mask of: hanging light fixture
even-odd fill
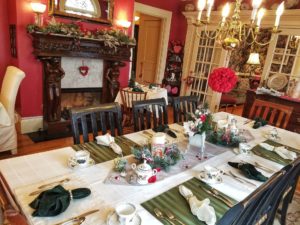
[[[211,34],[205,29],[205,36],[211,39],[216,39],[222,46],[226,50],[233,50],[237,48],[242,42],[246,42],[249,45],[256,44],[261,45],[265,45],[269,43],[260,43],[258,40],[258,36],[260,33],[261,26],[261,22],[265,12],[265,9],[261,8],[260,7],[262,0],[252,0],[252,8],[253,8],[250,20],[248,24],[242,22],[240,16],[241,9],[241,4],[242,0],[236,0],[234,9],[233,13],[231,17],[229,17],[230,11],[230,7],[229,3],[226,3],[222,11],[222,20],[220,21],[216,31]],[[197,8],[198,10],[197,21],[193,24],[196,26],[200,26],[209,24],[211,11],[215,0],[198,0]],[[278,29],[281,15],[283,14],[284,8],[284,1],[278,7],[276,11],[276,15],[275,22],[273,28],[271,32],[276,33],[280,32]],[[205,5],[207,10],[206,19],[202,20],[201,18]]]

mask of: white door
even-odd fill
[[[198,28],[197,33],[191,41],[193,41],[193,48],[190,49],[193,51],[192,55],[190,59],[189,70],[187,71],[191,71],[190,77],[192,78],[193,82],[188,88],[185,81],[184,83],[184,87],[181,88],[185,90],[183,95],[195,95],[199,96],[200,102],[203,103],[208,102],[210,110],[214,112],[218,110],[221,94],[213,91],[211,89],[208,85],[208,78],[210,73],[216,68],[224,66],[227,64],[226,59],[227,52],[222,49],[221,45],[217,43],[214,39],[206,37],[206,33],[211,36],[213,36],[213,32],[216,27],[210,26],[206,30]]]

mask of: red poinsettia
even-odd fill
[[[235,86],[238,79],[233,70],[229,68],[221,67],[223,68],[218,68],[213,70],[213,72],[209,75],[208,84],[212,89],[214,91],[223,93],[227,93],[231,91],[234,87]]]

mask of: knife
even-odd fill
[[[229,207],[232,208],[230,207],[234,207],[233,206],[232,202],[228,201],[228,200],[223,198],[220,196],[215,194],[209,190],[208,190],[204,188],[200,185],[199,186],[202,190],[208,194],[209,194],[216,198],[224,203]]]
[[[79,225],[80,224],[85,220],[85,217],[89,215],[99,211],[97,208],[96,210],[92,210],[82,214],[75,217],[73,217],[69,219],[59,223],[55,224],[56,225],[66,225],[71,222],[74,221],[78,221]],[[79,222],[80,221],[82,222]]]

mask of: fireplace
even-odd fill
[[[69,131],[70,127],[70,122],[69,117],[65,116],[65,109],[76,105],[95,104],[114,101],[120,85],[118,80],[120,75],[119,68],[125,65],[124,61],[129,61],[130,59],[132,45],[122,45],[115,47],[111,47],[104,44],[104,41],[85,38],[74,37],[65,35],[45,34],[36,32],[31,34],[33,39],[34,56],[43,63],[43,81],[44,85],[43,102],[43,112],[44,130],[48,130],[48,133],[56,133],[60,131]],[[94,64],[98,67],[97,75],[101,75],[99,80],[90,82],[93,85],[86,85],[80,86],[83,83],[77,79],[85,79],[84,76],[78,75],[78,64],[71,66],[72,70],[76,70],[78,77],[71,82],[69,80],[69,75],[73,76],[77,75],[74,72],[68,73],[68,67],[64,66],[66,59],[68,62],[68,57],[77,58],[81,65],[85,65],[86,61],[93,59],[101,60]],[[75,84],[79,86],[64,86],[71,83],[73,85]],[[67,99],[71,100],[72,105]],[[82,75],[86,75],[84,72]]]

